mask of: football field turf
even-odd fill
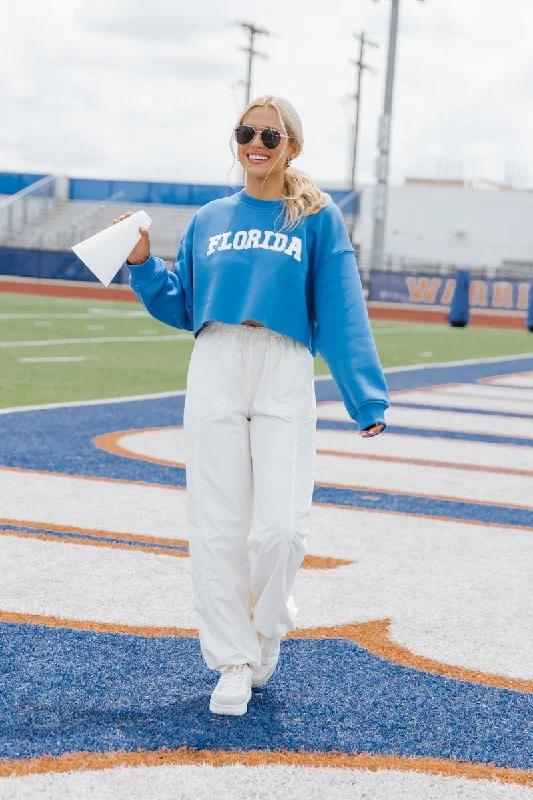
[[[157,324],[137,303],[66,300],[0,294],[0,697],[0,799],[5,800],[272,800],[525,800],[533,793],[533,686],[530,601],[533,560],[533,369],[532,338],[525,330],[453,329],[445,325],[381,322],[372,324],[391,394],[387,434],[362,441],[331,379],[318,380],[315,482],[306,555],[294,585],[298,627],[283,640],[279,665],[268,684],[254,692],[245,717],[225,718],[208,713],[209,695],[218,677],[202,662],[193,603],[188,538],[183,392],[193,335]],[[316,373],[328,376],[323,360],[315,359]],[[233,468],[230,451],[224,467]]]
[[[126,396],[185,389],[188,364],[194,342],[192,334],[165,326],[149,316],[139,303],[65,299],[0,293],[0,407]],[[533,336],[526,331],[482,328],[454,329],[447,325],[410,322],[374,321],[372,325],[382,363],[385,368],[428,363],[435,363],[527,353],[533,351]],[[314,362],[316,375],[327,375],[329,370],[319,355]]]

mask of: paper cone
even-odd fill
[[[132,250],[140,239],[139,227],[147,229],[153,221],[144,210],[140,210],[124,220],[109,227],[72,247],[73,251],[103,284],[107,287],[118,272]]]

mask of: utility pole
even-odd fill
[[[246,80],[242,82],[245,87],[245,107],[248,106],[251,100],[251,92],[253,61],[254,57],[258,56],[267,60],[267,55],[254,49],[254,40],[257,35],[272,35],[268,30],[256,27],[255,24],[244,22],[237,23],[249,33],[249,42],[247,47],[240,46],[239,49],[244,50],[248,55]],[[241,181],[244,186],[246,182],[246,174],[243,166],[241,170]]]
[[[383,114],[379,122],[378,144],[379,154],[377,159],[376,170],[377,183],[375,188],[374,203],[374,222],[371,264],[372,270],[379,270],[383,268],[384,254],[385,233],[389,164],[389,153],[391,133],[391,125],[396,48],[399,8],[399,0],[391,0],[391,10],[384,105]]]
[[[249,42],[247,47],[240,46],[240,49],[248,53],[247,70],[247,76],[244,83],[245,87],[245,104],[247,107],[251,99],[251,91],[253,60],[256,55],[265,59],[269,57],[264,53],[254,50],[254,40],[257,35],[272,35],[268,30],[256,27],[256,26],[250,23],[240,22],[241,27],[248,31],[249,37]]]
[[[365,69],[367,69],[374,74],[378,71],[363,62],[364,53],[366,45],[377,48],[378,44],[366,39],[364,31],[360,34],[353,34],[360,42],[360,51],[358,61],[351,59],[351,63],[357,67],[357,85],[355,97],[355,121],[352,148],[351,163],[351,173],[350,188],[352,193],[355,193],[356,187],[356,178],[357,156],[359,125],[361,102],[362,80],[362,75]],[[350,234],[350,239],[354,245],[356,222],[356,214],[352,214],[352,222]]]

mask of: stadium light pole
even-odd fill
[[[384,258],[385,232],[389,166],[389,156],[395,65],[399,7],[399,0],[391,0],[391,11],[387,63],[386,79],[383,114],[379,121],[378,144],[378,155],[376,163],[376,181],[374,200],[374,219],[371,262],[371,270],[382,270]]]
[[[365,38],[365,31],[360,34],[353,34],[360,42],[360,51],[358,60],[350,60],[357,68],[357,84],[355,98],[356,107],[355,112],[355,120],[352,146],[350,188],[353,195],[356,189],[356,171],[360,112],[361,102],[362,80],[362,75],[365,69],[369,70],[371,73],[376,74],[377,70],[363,62],[365,46],[377,48],[377,44]],[[352,244],[354,244],[356,221],[356,215],[354,212],[352,219],[350,237]]]

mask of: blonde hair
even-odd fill
[[[313,215],[332,202],[331,196],[319,189],[308,175],[288,165],[284,172],[283,198],[285,211],[284,227],[293,228],[305,217]],[[237,124],[241,124],[246,114],[255,107],[272,107],[277,111],[284,134],[290,137],[297,145],[299,154],[303,148],[304,141],[302,123],[297,111],[289,101],[284,98],[267,95],[257,98],[248,105],[241,115]],[[266,182],[270,173],[265,178]]]

